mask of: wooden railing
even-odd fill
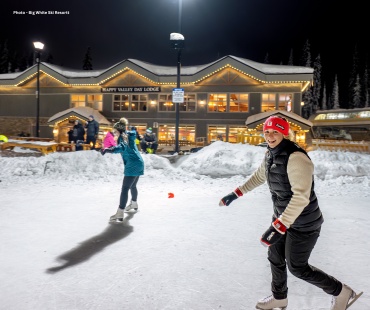
[[[317,149],[335,151],[341,150],[345,151],[358,152],[370,153],[370,142],[366,141],[358,141],[340,140],[318,139],[312,139],[312,145],[308,147],[308,150],[315,150]]]

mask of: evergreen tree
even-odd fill
[[[326,90],[326,86],[324,83],[323,91],[322,102],[321,106],[321,110],[325,110],[327,109],[327,105]]]
[[[364,107],[369,107],[369,75],[367,63],[366,62],[365,66],[363,78],[361,81],[362,82],[361,86],[362,94],[362,99]]]
[[[317,112],[315,111],[319,108],[320,102],[321,89],[322,81],[321,82],[322,69],[320,53],[316,58],[314,62],[314,69],[313,84],[312,93],[313,107],[313,112]]]
[[[45,62],[52,64],[55,63],[52,61],[54,61],[53,57],[51,53],[47,53],[46,57],[45,60],[46,58]]]
[[[357,75],[356,82],[353,91],[353,108],[360,108],[362,107],[361,92],[361,88],[360,77],[358,73]]]
[[[349,108],[353,108],[354,104],[354,99],[355,93],[354,88],[356,84],[357,75],[359,74],[359,60],[357,44],[356,43],[354,50],[352,64],[352,69],[349,77],[348,96],[348,100]]]
[[[288,58],[288,63],[287,64],[291,66],[295,65],[294,64],[293,57],[293,49],[290,50],[289,60]]]
[[[307,39],[304,45],[301,60],[301,65],[307,67],[311,67],[311,49],[310,44],[308,39]]]
[[[333,109],[340,109],[339,98],[339,89],[337,75],[335,75],[334,84],[333,84],[332,101]]]
[[[302,110],[302,117],[308,119],[313,112],[313,107],[314,103],[313,100],[313,86],[309,86],[306,90],[302,95],[302,99],[304,103],[304,106]],[[311,54],[309,41],[307,40],[303,48],[302,58],[301,59],[301,63],[306,67],[311,67]]]
[[[89,46],[88,48],[83,61],[83,70],[93,70],[92,61],[91,53],[91,49]]]
[[[0,73],[8,73],[9,67],[9,57],[8,42],[9,41],[5,40],[4,45],[3,43],[0,59]]]

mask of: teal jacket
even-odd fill
[[[135,142],[136,136],[136,130],[127,131],[127,132],[120,135],[117,141],[117,146],[114,146],[113,153],[120,153],[122,157],[124,164],[124,176],[139,176],[144,174],[144,162]],[[127,135],[127,139],[122,138],[125,135]]]

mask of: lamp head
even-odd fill
[[[33,42],[35,49],[40,50],[42,50],[44,46],[44,44],[40,42]]]

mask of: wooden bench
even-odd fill
[[[44,155],[58,151],[57,150],[57,143],[49,142],[43,142],[39,141],[35,142],[28,141],[18,140],[9,139],[8,142],[4,142],[1,146],[2,151],[3,150],[8,149],[14,149],[14,147],[26,148],[38,150],[39,151]]]

